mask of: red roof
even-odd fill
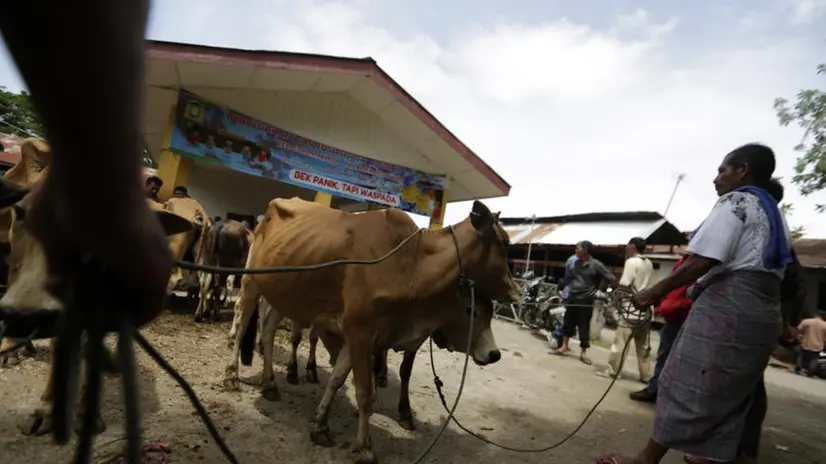
[[[477,155],[451,132],[402,87],[383,70],[378,65],[372,58],[349,58],[312,54],[275,51],[246,50],[161,41],[147,40],[148,54],[154,58],[184,61],[241,66],[260,66],[273,68],[352,73],[367,76],[390,93],[400,103],[464,158],[468,163],[481,173],[505,195],[509,194],[511,186]]]
[[[20,160],[21,155],[20,152],[20,148],[24,140],[24,138],[10,134],[0,132],[0,145],[2,145],[2,149],[0,149],[0,162],[16,165]]]

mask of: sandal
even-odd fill
[[[684,463],[685,462],[688,464],[717,464],[716,462],[708,459],[697,456],[687,454],[683,456]]]
[[[580,357],[580,361],[584,364],[589,366],[593,364],[592,360],[589,358],[584,354],[583,353]]]

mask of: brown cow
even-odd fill
[[[202,205],[191,197],[173,197],[163,204],[163,209],[186,219],[195,224],[193,230],[169,237],[170,249],[174,260],[182,260],[187,252],[191,250],[193,254],[193,261],[198,263],[203,243],[203,238],[210,225],[210,220]],[[197,275],[184,269],[174,268],[167,290],[171,294],[174,290],[181,289],[197,288]],[[154,205],[152,209],[158,209]]]
[[[467,345],[470,317],[470,302],[466,300],[468,307],[465,313],[451,311],[452,317],[431,335],[436,345],[440,348],[450,351],[463,350]],[[409,383],[415,358],[421,345],[427,340],[426,336],[416,345],[415,349],[405,350],[399,371],[400,385],[398,408],[400,426],[411,431],[415,430],[415,426],[409,396]],[[475,309],[474,332],[481,333],[490,328],[493,312],[493,302],[481,294],[477,295]],[[302,339],[302,329],[299,323],[291,321],[291,340],[292,350],[286,378],[288,383],[298,384],[297,349]],[[388,349],[383,349],[375,354],[373,367],[374,383],[376,388],[382,388],[387,386],[388,369],[387,365]],[[311,383],[318,383],[316,353],[319,336],[317,328],[312,327],[310,331],[310,347],[306,369],[307,381]],[[265,321],[270,317],[281,319],[274,311],[271,316],[266,308],[266,303],[262,302],[259,312]],[[339,353],[330,353],[330,364],[334,365]],[[263,346],[263,336],[259,346]]]
[[[51,148],[45,140],[36,138],[30,138],[24,140],[20,148],[21,160],[3,175],[3,179],[9,181],[22,188],[29,189],[33,187],[37,181],[47,173],[52,160]],[[0,243],[9,243],[9,229],[11,225],[11,208],[3,208],[0,212]]]
[[[311,272],[252,275],[242,280],[242,318],[240,326],[246,328],[261,295],[281,314],[305,326],[316,325],[328,350],[335,352],[324,333],[336,335],[347,348],[341,351],[315,418],[315,427],[311,435],[315,443],[331,446],[327,419],[332,399],[352,368],[359,412],[358,432],[354,447],[360,454],[359,462],[374,462],[369,424],[372,407],[372,374],[373,354],[382,349],[414,350],[430,333],[443,326],[460,307],[456,298],[460,293],[460,268],[495,300],[506,303],[518,300],[520,294],[508,271],[506,256],[508,237],[495,215],[480,202],[474,202],[471,216],[454,227],[420,232],[408,214],[393,209],[353,214],[295,198],[271,200],[263,223],[257,227],[248,268],[290,265],[312,265],[340,259],[372,259],[388,252],[410,236],[415,236],[394,255],[381,263],[365,266],[339,266]],[[488,326],[472,340],[471,354],[475,362],[481,365],[496,362],[502,357]],[[265,398],[278,398],[272,370],[273,345],[267,336],[275,330],[271,319],[266,325],[263,343],[264,364],[262,391]],[[232,361],[226,370],[226,386],[237,388],[240,347],[245,329],[237,332]]]
[[[27,212],[37,193],[38,184],[34,190],[12,206],[12,221],[9,235],[11,248],[9,282],[7,291],[0,300],[0,306],[19,310],[34,309],[63,311],[63,303],[46,290],[47,268],[46,257],[41,243],[24,228]],[[51,407],[53,384],[52,371],[50,370],[46,388],[41,397],[44,406],[36,410],[20,425],[24,434],[41,435],[52,432]],[[180,217],[175,221],[168,218],[176,215],[160,210],[158,216],[167,215],[164,225],[182,230],[192,225]],[[105,428],[102,419],[98,416],[95,431],[99,433]],[[114,370],[110,356],[108,371]],[[54,355],[54,338],[52,344],[52,352]],[[76,425],[80,426],[82,422],[78,421]]]
[[[211,225],[206,234],[199,261],[202,264],[221,267],[240,268],[244,267],[250,246],[248,227],[243,223],[233,220],[224,220]],[[228,275],[223,273],[215,274],[203,271],[200,286],[200,297],[198,307],[195,314],[195,322],[201,322],[206,318],[213,321],[217,318],[219,298],[220,294],[227,286]]]
[[[45,140],[37,138],[29,138],[22,141],[20,148],[20,161],[3,175],[3,179],[12,183],[24,189],[30,189],[44,176],[48,173],[49,168],[52,158],[51,148]],[[0,208],[0,243],[8,247],[10,229],[12,222],[12,212],[10,207]],[[34,344],[28,343],[23,349],[0,356],[0,366],[12,366],[19,363],[21,351],[33,356],[36,352]],[[4,350],[20,342],[14,339],[5,338],[0,341],[0,350]]]

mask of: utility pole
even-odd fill
[[[532,242],[532,237],[531,237],[533,230],[534,232],[536,218],[536,214],[533,214],[531,218],[531,231],[528,235],[529,240],[528,245],[525,267],[525,273],[529,270],[531,258]]]
[[[681,173],[677,175],[677,176],[675,185],[665,210],[662,217],[666,217],[674,198],[678,188],[680,184],[685,178],[685,173]]]

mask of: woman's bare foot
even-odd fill
[[[638,458],[632,458],[624,456],[617,454],[607,453],[598,455],[595,459],[595,464],[643,464],[642,460]]]

